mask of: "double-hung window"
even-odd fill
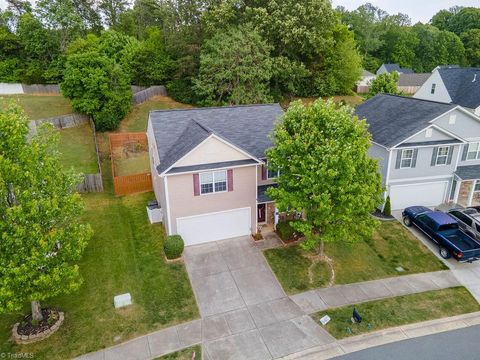
[[[436,86],[436,85],[434,82],[431,87],[431,94],[435,94]]]
[[[410,168],[412,167],[413,159],[413,154],[414,150],[412,149],[404,149],[403,151],[402,149],[401,157],[400,168]]]
[[[480,143],[476,142],[477,143],[471,143],[468,145],[467,160],[475,160],[480,159]]]
[[[446,146],[448,147],[439,147],[438,150],[436,161],[435,165],[446,165],[447,163],[450,147]]]
[[[476,180],[474,190],[474,192],[480,192],[480,181],[478,180]]]
[[[221,192],[227,192],[227,172],[224,170],[220,171],[200,173],[200,193],[205,194]]]
[[[268,161],[267,164],[267,179],[273,179],[278,178],[279,174],[279,171],[277,170],[272,169],[269,167],[268,166]]]

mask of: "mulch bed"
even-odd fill
[[[371,215],[380,220],[394,220],[395,218],[395,217],[391,215],[389,216],[385,215],[384,213],[377,209],[376,211],[372,213],[373,214]]]
[[[36,325],[32,324],[32,315],[30,314],[24,317],[20,323],[17,329],[18,334],[28,336],[32,335],[36,335],[44,332],[53,326],[59,320],[60,316],[59,311],[52,309],[42,309],[43,320]]]

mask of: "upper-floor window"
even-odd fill
[[[203,194],[222,192],[227,192],[227,173],[226,169],[221,171],[208,172],[200,173],[199,177],[200,179],[200,193]]]
[[[476,142],[477,143],[472,143],[468,144],[467,160],[473,160],[480,159],[480,143]]]
[[[436,86],[436,85],[434,82],[431,87],[431,94],[435,94]]]
[[[268,167],[268,160],[267,162],[267,179],[274,179],[278,177],[279,175],[279,171],[277,170],[272,169]]]
[[[412,149],[403,149],[401,153],[401,157],[400,168],[408,168],[412,167],[413,160],[413,156],[414,150]]]
[[[439,147],[438,150],[436,161],[436,165],[445,165],[447,164],[450,148],[451,147],[446,146],[444,147]]]

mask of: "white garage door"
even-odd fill
[[[177,218],[177,233],[183,237],[186,246],[224,239],[232,238],[251,234],[251,208],[240,208],[227,211],[188,217],[181,218]]]
[[[432,206],[437,206],[445,201],[448,185],[448,181],[444,181],[440,182],[436,182],[411,185],[399,185],[390,187],[390,196],[392,209],[396,210],[415,205]]]

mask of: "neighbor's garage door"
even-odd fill
[[[177,233],[183,237],[186,246],[224,239],[232,238],[251,234],[251,208],[240,208],[227,211],[189,217],[177,218]]]
[[[441,204],[445,201],[448,185],[447,180],[442,182],[436,182],[411,185],[399,185],[390,187],[390,196],[392,208],[396,210],[415,205],[434,206]]]

